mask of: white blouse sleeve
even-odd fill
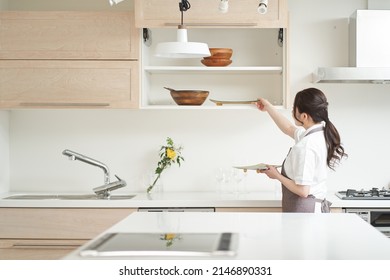
[[[304,136],[306,131],[303,127],[299,127],[295,130],[294,134],[294,138],[296,143],[300,141]]]
[[[315,183],[316,165],[316,152],[311,149],[307,149],[297,148],[292,155],[293,175],[293,179],[296,184],[303,185],[311,185]]]

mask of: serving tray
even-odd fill
[[[233,101],[221,100],[209,99],[210,101],[214,103],[218,106],[221,106],[225,104],[235,105],[240,104],[254,104],[252,103],[259,101],[257,100],[247,100],[237,101]]]

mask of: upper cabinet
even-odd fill
[[[268,0],[268,11],[264,14],[259,14],[257,10],[260,1],[252,0],[229,0],[229,8],[227,13],[222,13],[218,11],[220,0],[192,0],[191,3],[191,8],[184,13],[184,21],[187,26],[202,27],[242,27],[265,28],[284,28],[288,26],[287,5],[287,0]],[[178,4],[180,0],[164,0],[163,6],[160,0],[135,0],[136,20],[136,27],[143,27],[154,28],[176,26],[180,23],[181,17]]]
[[[138,59],[138,48],[139,50],[138,32],[134,25],[134,17],[132,13],[128,12],[19,12],[4,12],[0,13],[0,59]]]
[[[17,108],[139,108],[139,30],[135,28],[133,12],[72,12],[47,11],[43,12],[0,12],[0,108],[8,109]]]
[[[138,108],[138,61],[80,60],[0,60],[0,108],[113,108]]]

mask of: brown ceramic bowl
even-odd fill
[[[232,57],[233,51],[231,48],[209,48],[210,54],[211,52],[211,57],[213,58],[230,59]]]
[[[164,87],[165,89],[169,90],[172,97],[176,104],[181,105],[189,105],[198,106],[202,105],[205,101],[209,94],[209,91],[197,90],[175,90],[170,88]]]
[[[232,62],[232,60],[228,59],[210,58],[206,58],[202,60],[201,59],[201,63],[206,66],[211,67],[221,67],[230,65]]]

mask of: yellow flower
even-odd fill
[[[153,182],[147,189],[147,193],[151,193],[151,192],[157,181],[160,177],[162,172],[173,164],[176,163],[180,166],[182,162],[184,159],[181,155],[181,153],[182,147],[175,147],[175,146],[172,139],[168,137],[166,141],[167,142],[166,146],[161,146],[159,153],[160,160],[157,165],[157,167],[155,171],[156,176]]]
[[[172,160],[176,157],[176,152],[173,150],[169,148],[166,150],[166,154],[169,159]]]
[[[168,233],[164,235],[164,240],[173,240],[176,236],[176,234],[172,233]]]

